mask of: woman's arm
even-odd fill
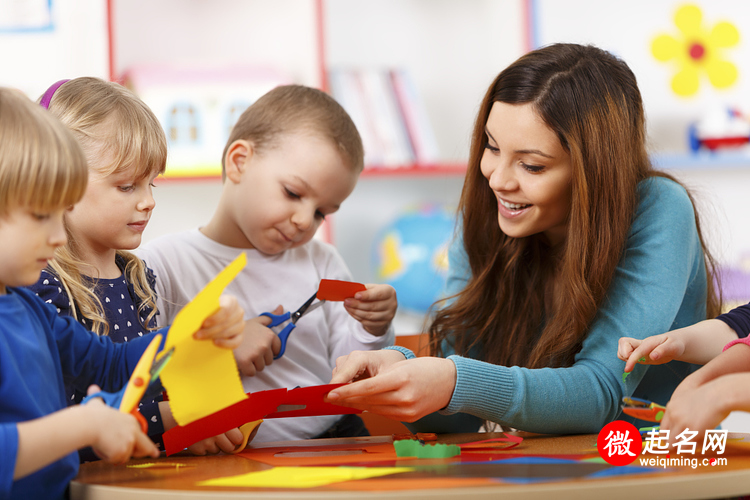
[[[596,432],[619,414],[622,395],[632,395],[643,380],[653,398],[665,404],[678,382],[689,372],[689,365],[638,366],[626,383],[622,382],[624,363],[616,357],[618,338],[627,334],[642,338],[697,322],[705,317],[706,281],[702,251],[696,229],[693,207],[684,190],[672,181],[656,179],[647,183],[653,188],[645,191],[624,252],[608,292],[575,359],[573,367],[532,369],[499,366],[460,356],[448,356],[455,366],[455,386],[445,413],[464,413],[524,430],[547,433],[579,433]],[[408,407],[419,387],[434,380],[441,380],[451,372],[441,364],[433,363],[420,370],[409,370],[409,377],[403,377],[397,388],[384,382],[378,387],[392,398],[387,405]],[[357,385],[372,392],[379,376],[350,385],[342,392],[350,398],[356,397]],[[413,420],[425,414],[401,412]],[[435,411],[442,402],[436,399],[429,409]],[[418,363],[421,358],[402,363]]]

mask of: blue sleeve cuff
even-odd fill
[[[6,498],[9,494],[13,486],[16,464],[18,448],[18,432],[16,422],[0,424],[0,445],[3,452],[3,456],[0,460],[0,498]]]
[[[407,360],[409,359],[413,359],[416,357],[414,353],[410,350],[407,348],[400,346],[392,345],[394,346],[389,346],[382,348],[385,350],[395,350],[400,352],[405,356]]]
[[[505,415],[511,403],[514,383],[509,370],[500,370],[506,367],[492,366],[491,374],[487,369],[487,363],[473,359],[456,355],[452,355],[447,358],[455,364],[457,376],[455,388],[451,399],[447,407],[443,409],[441,413],[449,414],[461,412],[468,413],[487,420],[498,421],[499,417]]]

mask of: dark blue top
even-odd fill
[[[27,289],[7,288],[7,295],[0,295],[0,451],[0,499],[63,499],[68,483],[77,475],[79,456],[74,452],[19,480],[13,481],[18,449],[18,423],[43,417],[66,407],[65,385],[71,385],[83,391],[91,384],[96,384],[106,391],[117,391],[125,384],[151,339],[150,335],[125,344],[114,344],[108,338],[93,335],[70,317],[63,317]]]
[[[739,338],[747,337],[750,332],[750,303],[748,304],[742,305],[735,308],[728,312],[721,315],[716,318],[724,322],[732,328],[737,334]]]

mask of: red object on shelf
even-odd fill
[[[706,138],[700,140],[702,145],[712,151],[720,148],[729,147],[738,147],[746,144],[750,142],[750,137],[744,136],[739,136],[735,137]]]

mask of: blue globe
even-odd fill
[[[453,237],[455,222],[455,210],[443,204],[424,204],[408,210],[382,229],[376,238],[373,247],[373,265],[378,282],[390,284],[396,289],[400,309],[404,309],[420,313],[426,312],[433,303],[441,297],[445,284],[448,267],[448,248]]]

